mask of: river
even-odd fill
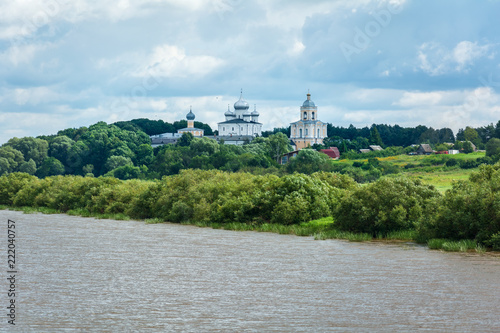
[[[2,246],[5,254],[0,269],[2,276],[0,306],[3,310],[0,329],[6,332],[247,332],[399,332],[422,331],[463,332],[498,332],[500,325],[500,259],[486,255],[435,252],[414,244],[358,243],[334,240],[316,241],[312,238],[267,233],[226,231],[174,224],[147,224],[136,221],[101,220],[61,215],[26,214],[12,211],[0,211]],[[16,326],[7,323],[7,277],[7,219],[16,222]]]

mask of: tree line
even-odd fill
[[[333,217],[332,229],[351,232],[366,233],[374,237],[386,237],[390,232],[412,230],[417,234],[416,241],[423,242],[438,238],[456,239],[472,239],[479,243],[500,250],[500,196],[497,191],[500,186],[500,163],[493,166],[483,165],[466,180],[454,183],[452,188],[443,195],[431,185],[403,177],[384,178],[365,186],[357,184],[351,177],[337,173],[317,172],[308,175],[297,173],[283,176],[225,172],[217,170],[182,170],[179,174],[164,177],[160,180],[140,180],[136,179],[124,181],[111,177],[53,176],[40,179],[26,173],[11,173],[0,177],[0,204],[10,206],[45,207],[77,215],[90,216],[97,214],[120,214],[139,219],[153,218],[162,221],[183,222],[243,223],[253,225],[269,223],[284,225],[295,225],[325,217]]]
[[[385,174],[399,172],[390,166],[378,164],[364,170],[360,167],[341,169],[332,165],[325,155],[305,150],[285,166],[280,166],[280,155],[291,150],[287,134],[288,128],[278,128],[264,133],[250,143],[241,146],[225,145],[207,137],[195,138],[189,134],[183,135],[176,145],[168,145],[152,148],[149,136],[167,132],[174,132],[187,126],[185,119],[172,124],[158,120],[136,119],[108,125],[102,121],[88,127],[72,128],[59,131],[56,135],[34,137],[13,138],[0,147],[0,175],[15,172],[23,172],[42,178],[49,176],[70,174],[75,175],[112,176],[122,179],[140,178],[145,179],[156,179],[166,175],[176,174],[185,169],[236,171],[281,174],[299,172],[311,174],[316,171],[337,171],[347,173],[361,182],[372,181]],[[405,154],[415,150],[410,144],[429,142],[438,150],[448,149],[442,142],[453,143],[460,149],[472,151],[472,147],[466,142],[472,142],[479,148],[489,148],[493,152],[500,143],[500,127],[500,120],[496,126],[490,125],[476,129],[469,127],[458,131],[456,142],[451,130],[446,128],[437,130],[423,126],[413,128],[385,125],[373,125],[369,128],[337,127],[328,124],[328,137],[324,141],[324,145],[313,145],[316,150],[332,146],[338,147],[344,158],[360,159],[359,150],[376,144],[387,148],[382,152],[374,152],[361,157],[368,158]],[[214,133],[207,124],[195,122],[195,126],[204,129],[207,135]],[[489,165],[497,160],[492,158]]]

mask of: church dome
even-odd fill
[[[226,116],[234,116],[234,114],[231,110],[230,112],[230,108],[228,104],[228,110],[223,114]]]
[[[186,115],[186,119],[189,120],[194,120],[195,118],[195,116],[191,109],[190,108],[190,112]]]
[[[247,101],[243,99],[242,94],[242,92],[241,91],[240,98],[237,102],[234,103],[234,109],[237,110],[242,110],[249,109],[249,105]]]
[[[259,116],[259,113],[256,109],[256,105],[254,105],[254,109],[252,113],[250,114],[253,116]]]
[[[307,98],[304,102],[302,106],[303,107],[315,107],[315,104],[310,98],[311,95],[308,92],[307,97]]]

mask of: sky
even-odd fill
[[[311,1],[289,0],[120,0],[114,1],[80,0],[0,0],[0,145],[15,137],[57,134],[58,130],[91,125],[99,121],[110,123],[138,118],[160,119],[170,122],[184,119],[191,106],[197,121],[208,123],[214,130],[224,118],[224,113],[239,98],[241,89],[252,110],[256,106],[264,130],[289,126],[290,122],[299,120],[299,111],[308,91],[318,108],[318,118],[335,126],[370,126],[375,123],[411,127],[422,125],[435,128],[449,127],[456,133],[459,128],[485,126],[500,120],[500,0],[321,0]]]

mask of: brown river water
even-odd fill
[[[1,235],[4,260],[0,261],[0,313],[0,332],[346,332],[500,332],[500,258],[486,255],[434,252],[416,244],[356,243],[335,240],[316,241],[312,238],[267,233],[227,231],[173,224],[147,224],[135,221],[100,220],[62,215],[25,214],[11,211],[0,211]],[[8,324],[7,219],[16,221],[16,326]]]

